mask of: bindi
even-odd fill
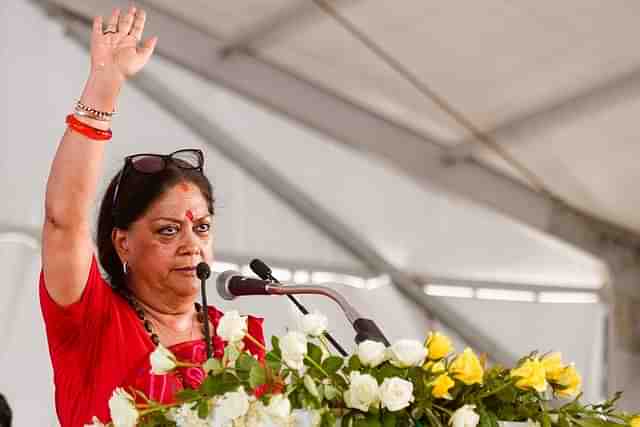
[[[182,182],[178,184],[178,188],[184,192],[188,192],[190,189],[190,187],[188,183],[186,182]]]
[[[190,220],[189,221],[193,222],[194,220],[194,215],[192,211],[191,210],[187,210],[185,214],[186,218]]]

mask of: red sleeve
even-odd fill
[[[79,300],[67,306],[60,306],[53,300],[47,291],[43,271],[40,275],[39,286],[40,302],[46,329],[49,346],[52,353],[56,351],[59,347],[74,341],[82,331],[88,332],[96,330],[98,326],[103,324],[108,314],[111,301],[112,292],[107,282],[102,278],[94,254],[85,287]]]

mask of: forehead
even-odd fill
[[[152,216],[172,216],[178,218],[183,217],[189,209],[192,212],[194,217],[199,218],[209,214],[207,202],[199,188],[195,184],[182,182],[175,185],[168,190],[157,200],[150,206],[147,215]]]

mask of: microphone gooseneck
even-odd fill
[[[200,279],[201,283],[202,308],[204,327],[205,341],[206,343],[207,359],[210,359],[212,356],[212,346],[210,333],[209,328],[208,307],[207,303],[206,286],[206,280],[211,276],[211,270],[208,264],[204,262],[200,262],[196,267],[196,276]]]
[[[377,327],[372,327],[373,321],[363,318],[357,311],[344,297],[334,290],[328,287],[311,285],[305,286],[298,286],[294,285],[288,286],[274,285],[267,281],[249,278],[241,276],[240,273],[233,271],[227,271],[218,275],[216,279],[216,286],[219,293],[222,298],[230,300],[234,299],[239,296],[258,295],[281,295],[310,294],[323,295],[330,298],[338,304],[356,331],[356,342],[359,343],[365,340],[372,340],[381,342],[388,346],[390,345],[388,341]]]
[[[249,263],[250,267],[254,273],[264,280],[271,280],[278,284],[280,283],[272,274],[272,269],[260,259],[254,259]],[[342,346],[334,339],[332,335],[325,331],[323,334],[336,350],[344,357],[348,355]],[[308,314],[309,312],[293,295],[287,294],[287,296],[299,310],[304,315]]]

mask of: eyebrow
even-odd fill
[[[173,222],[180,223],[184,222],[184,219],[181,219],[169,217],[160,217],[152,219],[152,222],[160,221],[161,220]],[[208,214],[198,218],[194,218],[193,223],[209,218],[213,216],[212,214]]]

